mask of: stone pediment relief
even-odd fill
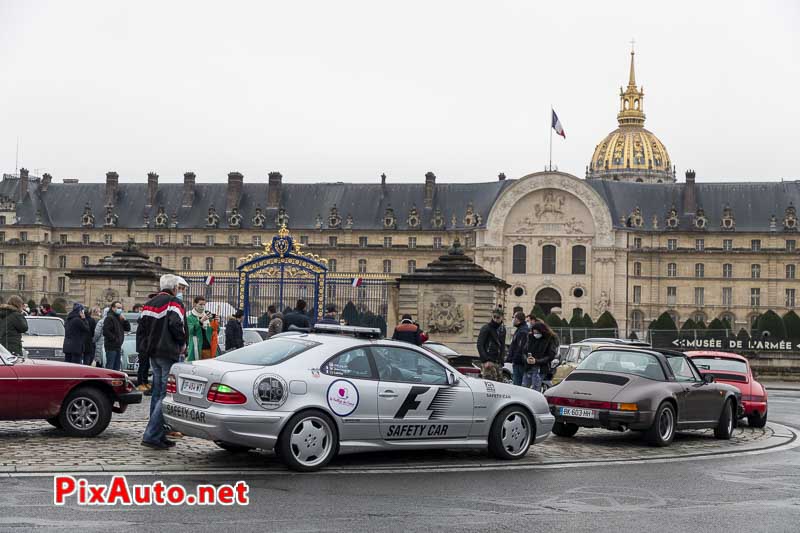
[[[557,246],[561,246],[561,239],[539,239],[537,244],[539,245],[537,246],[542,246],[546,244],[553,244]]]
[[[534,212],[537,219],[552,220],[559,220],[563,217],[564,213],[563,209],[566,202],[566,196],[551,190],[545,191],[545,192],[541,201],[534,204]]]
[[[457,334],[462,332],[465,326],[465,320],[462,305],[457,303],[455,298],[449,294],[442,294],[435,301],[430,304],[428,312],[428,331],[431,333],[444,333]]]

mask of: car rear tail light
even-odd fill
[[[480,374],[480,369],[473,367],[459,367],[457,368],[461,373],[466,374]]]
[[[247,400],[243,394],[229,386],[223,384],[215,383],[210,386],[207,396],[208,402],[223,404],[244,404]]]
[[[638,405],[635,403],[616,403],[614,404],[613,405],[615,410],[624,411],[638,411]]]
[[[766,397],[761,395],[742,395],[742,401],[762,402],[766,401]]]
[[[174,394],[177,392],[176,379],[174,375],[173,374],[169,374],[167,380],[166,389],[166,393],[170,394]]]

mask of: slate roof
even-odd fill
[[[696,206],[702,208],[708,220],[708,231],[721,230],[720,224],[725,206],[730,205],[735,221],[735,231],[769,232],[771,214],[776,216],[778,230],[782,230],[782,223],[785,211],[791,202],[796,208],[800,206],[800,180],[776,182],[695,183]],[[626,227],[620,220],[628,217],[638,205],[645,220],[641,230],[653,230],[652,219],[654,214],[658,216],[658,229],[667,231],[665,221],[671,206],[676,206],[680,222],[677,231],[696,231],[693,223],[695,210],[683,205],[685,183],[663,184],[650,184],[601,180],[587,180],[588,184],[600,194],[609,206],[615,227]]]
[[[383,217],[387,206],[394,209],[398,230],[409,229],[406,220],[411,207],[415,205],[422,220],[421,229],[432,229],[431,219],[436,208],[441,210],[447,229],[451,229],[451,216],[458,218],[456,228],[464,229],[463,219],[470,202],[481,217],[481,227],[485,227],[491,208],[503,190],[516,180],[509,180],[475,183],[439,183],[435,185],[433,209],[426,211],[424,207],[425,183],[362,184],[356,183],[281,183],[281,202],[290,217],[289,227],[293,229],[314,229],[317,215],[321,215],[326,229],[331,207],[335,204],[344,224],[347,214],[353,214],[355,230],[383,230]],[[710,231],[719,230],[724,206],[729,205],[732,209],[738,231],[768,232],[770,217],[774,213],[780,231],[785,210],[791,203],[800,209],[800,181],[732,183],[695,183],[696,204],[704,209]],[[179,228],[205,228],[209,208],[213,203],[220,218],[219,228],[228,228],[225,210],[228,183],[196,183],[192,209],[182,207],[183,183],[160,183],[153,207],[145,210],[147,183],[119,183],[115,212],[119,218],[118,228],[143,228],[145,211],[149,214],[151,229],[159,206],[163,205],[170,216],[177,210]],[[675,205],[680,218],[679,230],[693,230],[694,211],[689,212],[683,204],[685,183],[650,184],[587,179],[587,183],[608,203],[615,228],[625,227],[624,221],[638,205],[642,212],[644,223],[640,230],[653,230],[652,217],[658,215],[658,230],[666,230],[665,218],[671,206]],[[46,193],[39,190],[40,180],[31,176],[29,183],[29,193],[17,208],[18,224],[35,224],[39,210],[42,223],[60,228],[79,228],[85,204],[89,204],[95,219],[95,227],[102,227],[105,213],[105,183],[51,183]],[[251,219],[259,205],[267,217],[264,229],[275,229],[275,210],[266,210],[268,187],[267,183],[243,183],[239,210],[243,217],[242,228],[253,228]],[[0,195],[15,198],[19,179],[5,174],[0,184]]]

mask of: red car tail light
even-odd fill
[[[167,380],[166,389],[166,393],[170,394],[174,394],[177,392],[176,379],[174,375],[173,374],[169,374]]]
[[[210,386],[207,396],[208,402],[223,404],[244,404],[247,400],[243,394],[229,386],[223,384],[215,383]]]
[[[472,374],[479,375],[480,373],[480,369],[473,367],[457,367],[457,370],[463,374],[467,375]]]
[[[577,399],[558,397],[548,397],[547,400],[552,405],[557,405],[573,407],[579,407],[597,409],[608,409],[606,410],[616,409],[615,405],[609,402],[590,400]]]

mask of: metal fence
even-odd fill
[[[328,272],[325,286],[320,289],[324,291],[324,305],[335,304],[341,318],[349,324],[381,328],[385,335],[389,304],[389,285],[394,281],[394,277],[375,274],[363,274]],[[284,304],[278,310],[284,312],[291,308],[298,299],[303,299],[313,306],[314,281],[310,279],[285,279],[281,282],[268,276],[250,277],[250,313],[246,325],[250,327],[263,326],[263,317],[269,305]],[[219,271],[215,272],[190,271],[178,273],[190,283],[185,299],[189,306],[196,296],[204,297],[212,309],[223,308],[229,313],[240,307],[240,280],[238,271]],[[213,276],[213,282],[209,285],[205,282],[209,276]]]

